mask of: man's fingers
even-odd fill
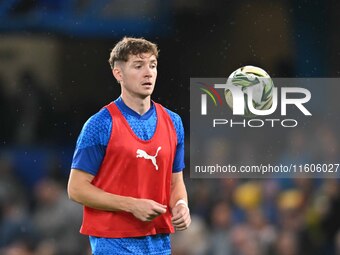
[[[190,213],[186,212],[182,212],[184,213],[180,213],[173,215],[172,220],[174,222],[175,222],[184,217],[185,217]]]
[[[176,230],[183,230],[187,229],[191,222],[190,218],[189,220],[188,218],[186,221],[181,223],[182,224],[174,224],[174,226]]]
[[[167,210],[167,206],[165,205],[159,204],[157,203],[155,207],[153,209],[154,211],[160,214],[162,214],[166,212]]]
[[[179,221],[183,218],[186,218],[189,214],[189,210],[183,210],[179,211],[175,212],[175,213],[172,218],[172,220],[171,218],[172,222],[176,224],[176,223],[181,222]]]
[[[190,224],[191,220],[190,216],[189,209],[184,207],[176,207],[178,208],[174,208],[172,212],[173,213],[172,222],[173,225],[177,231],[181,231],[187,229]]]
[[[189,217],[186,215],[176,220],[172,220],[173,225],[177,225],[175,226],[182,224],[184,222],[185,223],[188,219]]]
[[[178,231],[182,231],[187,229],[189,227],[186,226],[185,227],[177,228],[179,227],[174,228]]]
[[[191,220],[189,216],[188,218],[187,218],[182,222],[178,224],[173,224],[176,230],[180,230],[178,231],[184,230],[188,228],[191,222]]]

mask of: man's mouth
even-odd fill
[[[144,86],[151,86],[153,84],[150,82],[145,82],[141,84]]]

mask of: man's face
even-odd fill
[[[122,87],[122,92],[130,94],[132,96],[136,96],[141,98],[145,98],[151,95],[154,89],[155,84],[157,75],[157,60],[155,56],[150,53],[145,53],[138,55],[130,55],[127,62],[120,63],[117,65],[118,71],[118,79],[116,75],[114,76],[119,80]]]

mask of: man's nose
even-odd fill
[[[147,66],[145,69],[145,76],[148,77],[152,77],[153,76],[152,69],[151,68]]]

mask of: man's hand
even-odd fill
[[[186,205],[180,204],[179,204],[173,208],[172,211],[172,223],[176,230],[181,231],[186,230],[189,226],[191,222],[191,218],[190,216],[189,209]]]
[[[166,212],[167,205],[160,204],[152,200],[146,199],[134,199],[130,212],[138,219],[142,221],[151,221],[158,216]]]

